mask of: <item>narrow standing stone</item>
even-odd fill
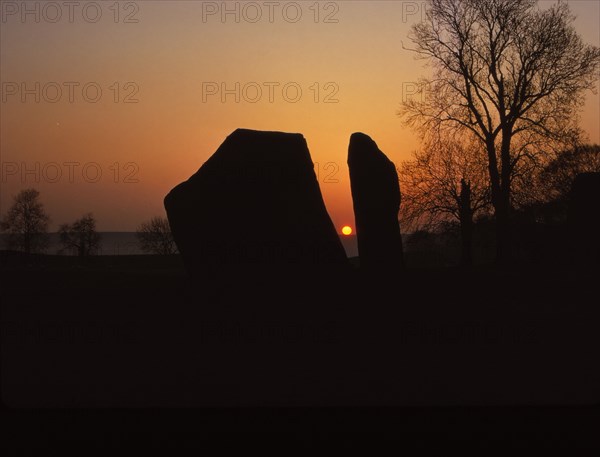
[[[362,133],[355,133],[351,135],[348,154],[348,161],[357,234],[359,254],[361,268],[367,269],[385,267],[397,268],[402,266],[403,262],[402,240],[398,218],[401,197],[397,173],[395,166],[377,146],[375,142],[368,136]]]

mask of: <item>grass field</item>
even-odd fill
[[[457,268],[416,269],[367,275],[356,269],[282,272],[269,276],[254,268],[219,279],[187,278],[179,256],[105,256],[81,260],[73,257],[2,255],[2,400],[11,407],[122,407],[329,406],[352,407],[470,405],[585,405],[599,402],[600,370],[597,362],[599,310],[595,300],[597,271],[558,268],[551,265],[528,265],[501,270],[489,265],[465,271]]]

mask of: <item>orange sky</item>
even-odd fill
[[[91,2],[82,2],[70,12],[61,2],[3,2],[0,26],[0,78],[2,82],[0,141],[2,167],[0,209],[3,215],[14,194],[26,187],[37,187],[53,221],[52,228],[93,211],[101,231],[132,231],[142,220],[164,213],[162,198],[171,188],[194,173],[236,127],[304,133],[318,170],[322,192],[336,227],[354,223],[346,158],[349,135],[357,130],[369,134],[394,163],[405,160],[418,145],[415,135],[395,116],[404,92],[425,70],[402,45],[412,24],[421,19],[422,2],[381,1],[301,2],[226,2],[168,1],[121,2],[117,10],[112,1],[82,7]],[[569,1],[577,17],[576,26],[586,42],[599,45],[600,4],[595,1]],[[592,142],[600,143],[600,103],[598,95],[589,94],[581,122]],[[202,90],[215,87],[213,82],[233,90],[239,82],[239,103],[232,92],[222,101],[220,92],[212,96]],[[234,13],[221,17],[224,7],[234,11],[239,7],[239,23]],[[23,84],[32,91],[21,100]],[[93,103],[98,87],[103,91]],[[327,96],[338,103],[324,103]],[[126,96],[138,103],[124,103]],[[94,22],[98,10],[103,14]]]

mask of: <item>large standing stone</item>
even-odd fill
[[[165,206],[175,241],[183,257],[188,271],[193,272],[211,265],[259,264],[266,265],[346,263],[345,252],[325,207],[306,142],[302,134],[296,134],[238,129],[228,136],[218,149],[189,180],[178,185],[165,198]]]
[[[582,264],[600,264],[600,173],[582,173],[576,176],[571,189],[570,202],[568,218],[570,244],[576,261]]]
[[[395,165],[387,157],[370,137],[362,133],[355,133],[351,135],[348,154],[348,161],[357,234],[360,263],[361,267],[371,268],[376,267],[398,267],[402,265],[403,259],[401,235],[398,219],[398,213],[400,205],[400,189]]]

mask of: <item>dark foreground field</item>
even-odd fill
[[[216,279],[188,280],[178,256],[97,257],[81,263],[77,258],[47,256],[28,258],[5,254],[2,258],[2,401],[8,408],[86,408],[173,407],[182,408],[281,407],[328,408],[338,425],[357,411],[413,411],[413,418],[432,408],[457,408],[476,425],[482,424],[470,407],[526,408],[514,414],[522,418],[551,407],[552,411],[597,406],[600,398],[598,271],[543,265],[527,265],[502,270],[488,265],[471,269],[408,269],[404,272],[364,275],[355,269],[287,272],[237,271]]]

